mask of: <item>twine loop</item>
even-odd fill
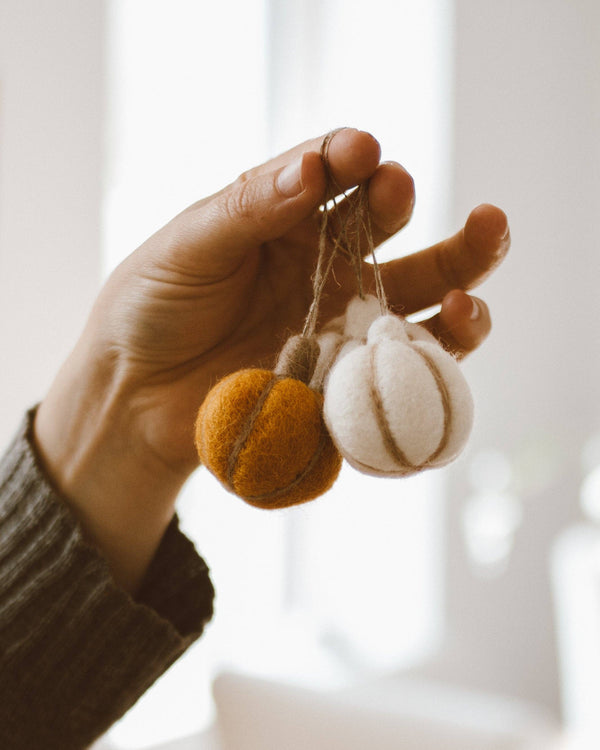
[[[308,384],[314,371],[319,354],[319,346],[316,335],[319,310],[325,288],[337,258],[341,256],[348,262],[354,273],[358,297],[365,299],[363,276],[363,256],[372,256],[376,295],[380,303],[381,315],[387,313],[388,307],[381,276],[380,268],[375,257],[373,234],[368,203],[368,182],[362,183],[351,192],[346,192],[335,180],[329,161],[329,146],[338,129],[326,134],[321,146],[320,153],[326,176],[325,202],[320,206],[320,222],[317,264],[312,278],[313,298],[301,334],[290,339],[281,353],[275,371],[281,377],[294,377]]]
[[[380,268],[375,256],[373,234],[368,201],[368,182],[363,182],[351,192],[347,192],[335,181],[329,160],[329,146],[339,129],[328,133],[322,142],[320,154],[324,166],[327,183],[325,200],[320,209],[321,214],[319,238],[319,249],[316,268],[313,278],[313,299],[305,321],[302,336],[313,337],[317,326],[319,309],[325,287],[333,268],[334,263],[338,255],[344,257],[351,267],[355,276],[358,296],[363,300],[365,296],[363,280],[363,258],[370,255],[372,260],[376,295],[379,301],[382,315],[388,312],[388,306],[382,281]],[[332,220],[337,224],[335,228],[331,227]]]

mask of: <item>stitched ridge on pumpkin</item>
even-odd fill
[[[328,439],[328,435],[325,429],[322,429],[322,433],[318,445],[306,467],[301,471],[291,483],[283,487],[261,495],[245,495],[244,498],[249,501],[261,501],[270,499],[274,499],[290,491],[303,481],[303,480],[313,469],[321,455]]]
[[[375,363],[376,351],[378,347],[378,341],[372,345],[369,355],[370,375],[369,381],[370,395],[374,412],[378,426],[386,448],[393,459],[404,468],[411,469],[416,468],[408,459],[396,442],[394,438],[384,410],[381,394],[376,383],[376,370]]]
[[[380,476],[384,477],[395,476],[406,476],[419,471],[426,466],[422,466],[412,465],[408,467],[402,467],[393,471],[393,472],[383,470],[360,461],[353,457],[351,464],[352,465],[359,470],[365,470],[373,473],[374,476]],[[407,472],[403,472],[402,469],[407,469]]]
[[[272,379],[266,383],[260,395],[257,399],[254,408],[247,418],[232,447],[228,459],[226,479],[227,485],[234,493],[233,477],[239,456],[251,433],[256,419],[260,413],[266,400],[271,392],[275,384],[284,378],[273,374]]]
[[[445,381],[438,367],[435,363],[432,358],[420,349],[415,347],[415,349],[424,361],[433,376],[439,392],[444,412],[444,421],[443,432],[439,443],[436,449],[422,466],[424,467],[436,460],[446,447],[449,441],[450,425],[452,414],[450,395]]]
[[[343,347],[348,343],[348,339],[343,336],[336,345],[331,357],[331,362],[334,363],[339,355]],[[320,394],[323,394],[324,388],[324,384],[328,374],[327,370],[319,382],[310,381],[310,388]]]

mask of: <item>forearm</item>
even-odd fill
[[[0,462],[0,674],[0,746],[17,750],[35,748],[80,750],[102,733],[132,705],[149,686],[199,636],[212,614],[213,590],[206,565],[172,520],[165,533],[134,599],[115,583],[103,556],[88,544],[70,510],[49,484],[40,464],[31,439],[31,414]]]
[[[86,343],[84,338],[64,364],[36,415],[33,435],[38,453],[50,479],[79,522],[86,537],[103,555],[116,582],[128,592],[134,594],[173,516],[176,497],[186,477],[173,471],[141,446],[137,435],[133,434],[135,404],[124,376],[120,375],[117,364],[101,360],[85,349]]]

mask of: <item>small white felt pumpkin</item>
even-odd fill
[[[338,449],[350,464],[364,473],[383,476],[409,475],[423,469],[441,466],[453,460],[463,448],[469,436],[473,419],[473,402],[469,388],[455,359],[422,327],[390,314],[377,317],[370,325],[366,340],[351,347],[345,346],[333,366],[325,383],[324,402],[325,422]]]

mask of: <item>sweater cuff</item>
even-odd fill
[[[34,410],[30,412],[0,464],[0,672],[2,676],[2,692],[11,697],[0,700],[0,741],[29,733],[27,741],[13,747],[53,747],[58,736],[63,749],[84,747],[117,720],[200,634],[212,615],[213,589],[206,564],[197,554],[192,543],[179,531],[176,517],[165,534],[135,600],[114,583],[105,560],[85,539],[74,516],[52,487],[39,462],[32,440]]]

